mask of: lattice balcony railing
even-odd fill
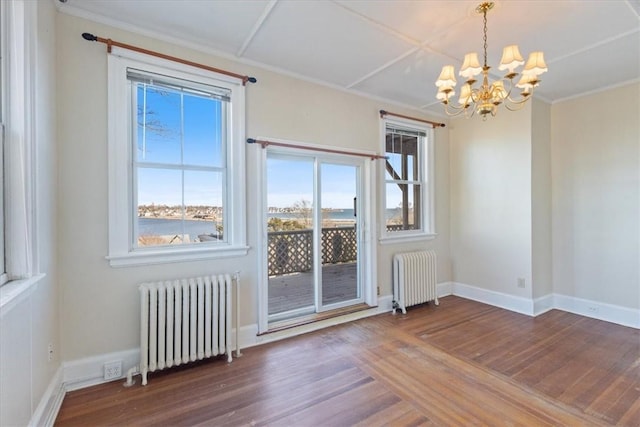
[[[313,269],[312,253],[313,243],[313,230],[268,232],[268,275],[272,276],[300,272],[307,272]],[[357,259],[357,243],[355,227],[336,227],[334,228],[323,228],[321,238],[322,264],[330,264],[352,262]]]

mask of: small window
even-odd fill
[[[110,72],[109,100],[110,124],[110,260],[116,266],[202,259],[246,254],[244,219],[244,146],[243,142],[244,91],[241,82],[230,82],[211,72],[201,72],[173,64],[151,64],[111,55],[109,60]]]
[[[433,192],[432,186],[433,180],[431,129],[411,123],[395,121],[385,119],[383,123],[383,146],[387,159],[384,164],[383,197],[383,209],[384,227],[381,234],[383,240],[387,239],[392,240],[429,236],[433,234],[432,202]]]

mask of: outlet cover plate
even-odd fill
[[[108,380],[120,378],[122,375],[122,361],[116,361],[112,362],[104,363],[104,380]]]

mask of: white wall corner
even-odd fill
[[[640,310],[589,300],[558,294],[553,294],[554,308],[580,315],[638,329],[640,329]]]
[[[36,408],[28,425],[31,427],[34,426],[44,426],[46,427],[53,426],[58,413],[63,401],[65,394],[65,390],[63,380],[63,368],[61,365],[54,375],[40,401]]]
[[[452,282],[443,282],[437,284],[437,294],[439,298],[451,295],[453,295],[453,287],[454,283]]]
[[[457,282],[453,282],[452,294],[464,298],[469,299],[505,309],[530,316],[534,316],[534,302],[533,300],[512,295],[485,289]]]
[[[537,316],[545,313],[555,308],[554,298],[554,294],[548,294],[541,297],[537,298],[533,301],[533,316]]]

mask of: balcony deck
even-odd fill
[[[276,276],[269,278],[269,314],[280,313],[314,305],[313,271],[300,273],[294,273]],[[357,271],[356,262],[334,264],[326,264],[322,266],[323,290],[323,304],[329,304],[354,299],[358,296],[356,287]]]

